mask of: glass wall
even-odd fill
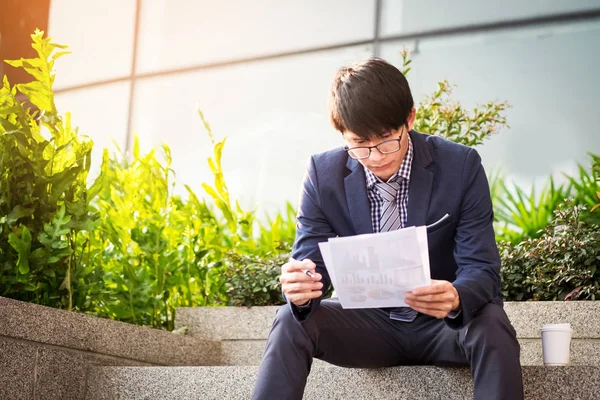
[[[427,33],[432,31],[456,28],[463,28],[474,25],[483,28],[487,25],[502,23],[508,23],[520,20],[543,17],[554,17],[593,10],[598,10],[599,4],[598,0],[530,0],[526,1],[518,0],[504,0],[500,2],[492,1],[468,0],[382,0],[381,29],[381,37],[386,37],[403,34]]]
[[[375,0],[307,0],[300,2],[295,1],[265,0],[223,2],[204,0],[198,1],[142,0],[137,62],[140,72],[160,71],[165,69],[184,68],[193,65],[228,61],[334,45],[357,41],[373,40],[375,14]]]
[[[506,113],[510,128],[495,135],[480,150],[487,169],[500,166],[510,178],[526,186],[551,174],[573,170],[577,162],[587,163],[586,151],[600,153],[600,136],[595,101],[600,91],[596,70],[600,60],[600,0],[551,0],[491,2],[414,0],[312,0],[299,3],[291,0],[262,0],[230,3],[184,0],[111,0],[100,6],[74,0],[52,0],[48,33],[58,42],[70,45],[73,53],[57,61],[57,102],[62,111],[72,110],[75,123],[95,140],[94,165],[99,165],[102,146],[114,149],[112,141],[130,149],[134,131],[145,150],[164,142],[170,146],[180,194],[185,183],[201,194],[201,182],[211,180],[206,160],[212,148],[195,109],[200,106],[218,139],[227,136],[223,162],[230,193],[247,207],[259,204],[263,212],[281,209],[287,201],[296,202],[307,156],[341,144],[340,136],[328,125],[326,102],[330,82],[337,67],[378,55],[399,66],[403,46],[413,50],[413,68],[408,77],[417,102],[435,89],[436,81],[447,77],[456,86],[454,97],[468,107],[493,100],[507,100],[513,107]]]
[[[506,113],[510,129],[501,131],[485,143],[480,150],[486,166],[499,166],[511,177],[524,184],[543,179],[551,173],[561,178],[561,171],[575,171],[575,161],[587,162],[587,151],[600,152],[600,137],[597,99],[600,92],[600,80],[597,72],[600,61],[600,20],[567,24],[515,29],[412,41],[389,42],[382,45],[382,57],[401,66],[400,51],[405,47],[414,51],[412,68],[408,78],[416,99],[434,91],[436,81],[447,77],[456,87],[454,96],[469,108],[491,100],[507,100],[512,107]]]
[[[72,54],[63,57],[56,64],[57,75],[54,87],[58,89],[88,84],[94,82],[130,76],[134,43],[135,0],[107,0],[100,3],[75,0],[51,0],[49,20],[49,35],[53,37],[55,42],[68,45]]]

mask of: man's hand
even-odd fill
[[[449,312],[458,310],[460,306],[460,301],[458,293],[453,284],[447,281],[437,280],[431,280],[431,284],[428,286],[417,288],[406,294],[405,301],[411,308],[421,313],[433,316],[439,319],[447,317]]]
[[[315,272],[316,265],[311,260],[307,259],[301,261],[291,259],[281,267],[282,272],[279,278],[282,287],[282,291],[286,297],[291,302],[298,306],[302,306],[310,300],[321,296],[323,284],[320,282],[322,278],[321,274]],[[304,271],[309,271],[315,276],[311,277],[304,273]]]

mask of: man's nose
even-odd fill
[[[372,148],[371,150],[370,159],[374,161],[377,161],[383,158],[385,155],[380,152],[377,148]]]

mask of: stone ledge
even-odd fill
[[[153,368],[125,367],[96,367],[90,369],[86,399],[91,400],[128,399],[140,398],[149,399],[187,399],[191,398],[214,399],[249,399],[254,385],[258,367],[157,367]],[[398,367],[372,370],[331,367],[315,367],[309,377],[304,400],[328,399],[360,400],[367,399],[431,399],[460,400],[473,398],[471,375],[467,368],[420,367]],[[575,399],[581,400],[594,399],[600,390],[600,369],[591,367],[524,367],[523,371],[526,399],[562,400]]]
[[[177,309],[175,327],[188,326],[190,336],[206,339],[221,340],[250,340],[267,339],[278,305],[267,307],[213,307],[181,308]],[[568,322],[572,324],[574,332],[573,338],[589,338],[600,339],[600,301],[571,301],[569,302],[505,302],[505,309],[515,329],[519,338],[540,338],[540,328],[547,323]]]
[[[600,301],[574,301],[560,302],[557,301],[553,302],[509,302],[505,303],[505,309],[511,321],[517,332],[518,338],[541,338],[540,330],[544,324],[555,323],[571,323],[573,330],[573,338],[583,338],[600,339]]]
[[[281,306],[262,306],[260,307],[207,307],[177,308],[176,313],[175,325],[176,329],[187,326],[189,336],[210,340],[258,340],[267,338],[277,310]]]
[[[219,366],[258,366],[262,360],[262,356],[265,350],[266,340],[238,340],[232,341],[228,340],[226,341],[222,341],[222,357]],[[313,366],[329,366],[330,364],[324,361],[315,358],[313,361]]]
[[[219,365],[228,366],[257,366],[260,364],[267,340],[227,340],[222,342],[222,357]],[[600,367],[600,340],[578,339],[574,339],[571,346],[571,365],[583,365]],[[541,339],[520,339],[521,351],[521,365],[528,366],[539,366],[543,365],[542,347]],[[331,365],[323,361],[315,359],[313,365]]]
[[[44,344],[79,350],[87,352],[162,365],[219,365],[221,345],[219,342],[200,340],[196,338],[175,334],[165,331],[94,317],[79,313],[65,311],[0,297],[0,336]]]
[[[600,341],[596,340],[574,339],[571,344],[570,364],[574,366],[591,366],[600,367]],[[538,366],[543,365],[543,359],[541,339],[519,339],[521,347],[521,364],[529,366],[536,365]]]

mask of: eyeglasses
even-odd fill
[[[393,139],[384,141],[374,146],[355,147],[351,148],[345,147],[345,149],[350,157],[354,159],[365,159],[370,157],[371,152],[374,147],[382,154],[390,154],[399,151],[401,147],[400,143],[402,139],[403,131],[398,139]]]

